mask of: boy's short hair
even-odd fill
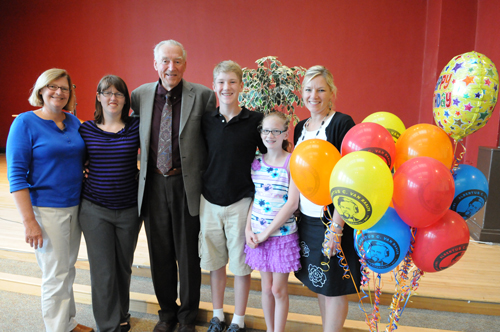
[[[221,62],[215,66],[213,73],[213,81],[215,82],[220,73],[224,73],[231,72],[235,73],[240,81],[241,82],[242,82],[243,70],[242,72],[241,66],[237,63],[231,60],[227,60]]]

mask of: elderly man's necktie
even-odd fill
[[[161,122],[160,127],[158,147],[157,168],[165,175],[172,167],[172,104],[169,92],[166,97],[166,102],[161,115]]]

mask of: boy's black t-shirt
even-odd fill
[[[264,114],[243,108],[241,112],[227,123],[225,117],[219,113],[219,107],[217,111],[204,113],[202,120],[202,129],[208,152],[206,169],[203,175],[203,186],[202,193],[205,199],[211,203],[221,206],[228,206],[246,197],[253,197],[255,190],[251,175],[251,164],[254,159],[257,147],[263,153],[268,152],[263,143],[258,128],[262,121]]]

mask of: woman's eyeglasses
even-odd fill
[[[63,93],[69,93],[69,89],[68,87],[64,87],[52,84],[48,84],[50,85],[46,85],[47,88],[52,91],[56,91],[60,88]]]
[[[103,91],[105,92],[101,92],[99,93],[103,95],[108,98],[109,98],[113,95],[117,98],[124,98],[125,96],[125,95],[119,92],[115,93],[114,93],[107,91]]]

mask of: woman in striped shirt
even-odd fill
[[[139,118],[129,118],[130,98],[126,83],[120,78],[113,75],[107,75],[98,83],[95,106],[94,120],[83,123],[79,131],[86,144],[89,171],[83,187],[79,218],[86,242],[90,267],[93,311],[99,331],[130,331],[129,294],[133,257],[141,224],[137,209],[137,154],[139,146]]]

